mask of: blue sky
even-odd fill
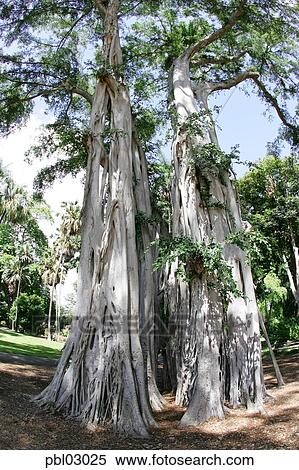
[[[220,127],[217,131],[220,145],[223,150],[228,152],[232,146],[238,144],[240,147],[241,161],[255,161],[265,156],[267,152],[267,143],[273,141],[277,135],[280,125],[280,121],[274,109],[268,112],[265,104],[259,98],[254,95],[246,96],[241,90],[236,87],[232,94],[232,90],[221,92],[216,96],[210,99],[210,106],[219,105],[225,105],[219,115],[217,123]],[[235,165],[235,171],[239,177],[247,171],[247,167],[243,165]],[[284,153],[288,152],[289,148],[286,147]]]

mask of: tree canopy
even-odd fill
[[[256,281],[259,289],[263,287],[263,280],[269,272],[274,271],[279,277],[283,283],[288,285],[298,310],[297,292],[298,288],[298,261],[299,227],[298,223],[299,217],[299,171],[298,158],[294,155],[286,157],[268,156],[254,165],[238,182],[240,200],[244,216],[253,226],[257,240],[264,244],[264,249],[260,249],[253,258]]]

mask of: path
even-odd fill
[[[54,367],[57,365],[58,361],[57,359],[52,359],[32,356],[16,354],[10,353],[0,352],[0,362],[8,364],[23,364]]]

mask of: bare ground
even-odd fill
[[[30,402],[30,398],[38,393],[49,383],[54,371],[54,367],[33,364],[13,363],[1,358],[0,369],[0,449],[144,449],[299,449],[299,353],[286,357],[282,357],[278,360],[287,386],[276,389],[272,366],[267,360],[264,365],[267,388],[275,402],[265,404],[265,415],[252,414],[243,409],[231,410],[224,420],[213,419],[197,428],[181,429],[177,426],[184,410],[174,406],[172,396],[167,396],[168,406],[166,410],[155,415],[159,427],[153,430],[151,439],[142,440],[120,437],[105,429],[88,430],[76,422],[63,419],[60,415],[47,413]]]

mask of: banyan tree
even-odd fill
[[[220,149],[209,99],[210,94],[246,83],[277,112],[286,130],[284,137],[298,143],[297,127],[277,98],[278,90],[284,99],[296,93],[289,81],[294,79],[293,43],[296,38],[296,12],[291,4],[240,0],[209,2],[103,0],[65,1],[0,1],[2,41],[15,46],[6,54],[1,52],[1,131],[7,134],[17,125],[23,124],[32,111],[34,102],[41,99],[56,117],[56,122],[47,126],[56,137],[42,140],[42,150],[48,155],[58,142],[69,155],[41,175],[50,183],[55,172],[61,175],[86,167],[81,233],[81,250],[78,283],[78,301],[72,327],[52,382],[35,400],[41,405],[53,407],[68,416],[93,425],[110,424],[117,431],[146,438],[154,422],[153,411],[160,410],[166,404],[156,384],[157,357],[159,350],[159,316],[162,310],[168,329],[166,349],[172,387],[175,391],[177,404],[187,407],[181,425],[195,425],[212,417],[223,418],[226,406],[243,405],[262,412],[264,395],[259,334],[259,319],[251,271],[237,238],[244,230],[231,168],[234,152],[227,154]],[[146,95],[154,109],[160,97],[141,90],[148,80],[161,81],[161,90],[168,86],[168,111],[160,114],[171,119],[173,172],[169,228],[161,228],[153,211],[146,153],[139,135],[138,109],[132,109],[132,94],[141,101]],[[135,60],[142,79],[132,92],[129,62]],[[288,62],[284,70],[276,54],[287,54]],[[135,29],[135,33],[126,35],[126,27]],[[121,39],[125,45],[124,57]]]

